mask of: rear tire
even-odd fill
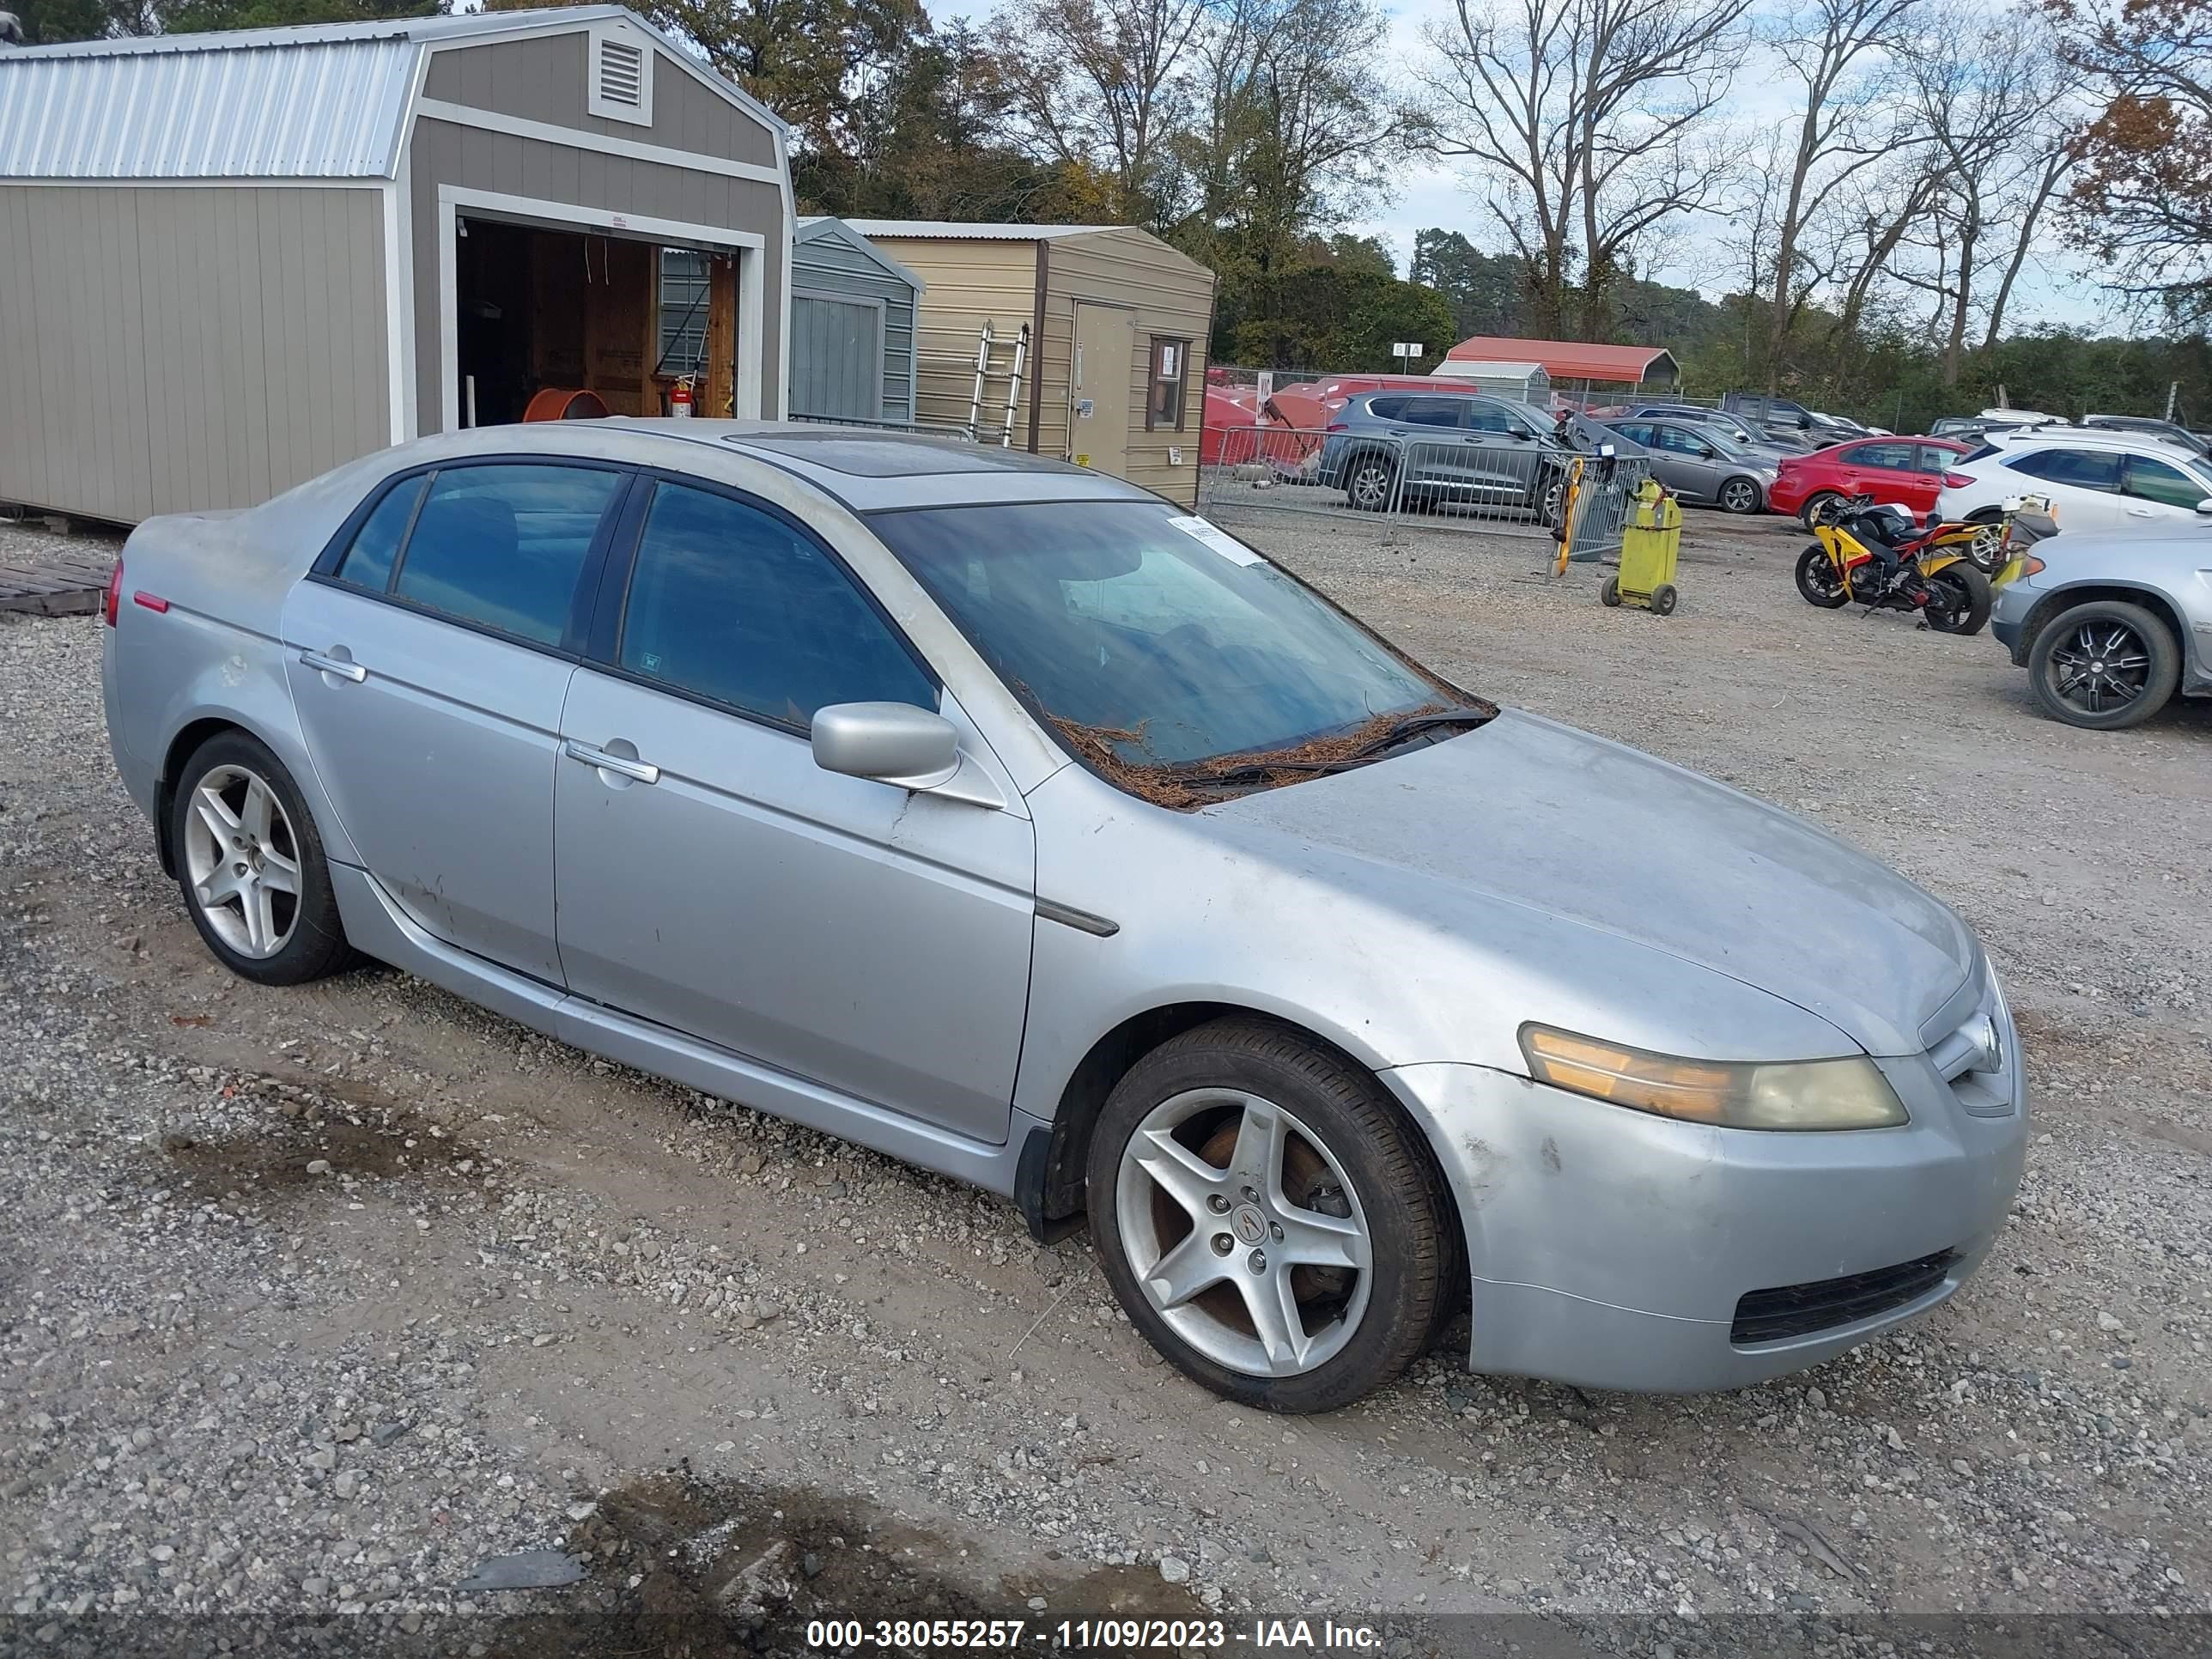
[[[2039,632],[2028,656],[2029,683],[2038,705],[2050,717],[2087,730],[2112,731],[2133,727],[2149,719],[2171,699],[2179,678],[2180,652],[2172,631],[2160,618],[2142,606],[2120,600],[2094,600],[2072,607],[2050,621]],[[2134,694],[2122,702],[2108,687],[2114,684]],[[2094,707],[2109,696],[2116,699],[2106,707]]]
[[[1808,498],[1801,511],[1801,520],[1808,531],[1814,528],[1821,513],[1831,504],[1844,499],[1835,491],[1820,491]]]
[[[1942,608],[1923,607],[1923,615],[1932,630],[1965,637],[1978,634],[1987,623],[1992,605],[1992,592],[1986,576],[1964,560],[1923,578],[1932,590],[1942,590],[1951,601]]]
[[[1840,608],[1850,603],[1850,595],[1847,586],[1835,571],[1834,562],[1826,548],[1816,544],[1802,551],[1796,567],[1796,580],[1798,590],[1807,602],[1819,608],[1832,610]]]
[[[322,977],[347,966],[351,960],[319,832],[292,776],[266,746],[241,731],[219,732],[201,745],[180,769],[170,806],[170,832],[179,884],[194,925],[211,952],[232,972],[262,985],[290,986]]]
[[[1335,1410],[1394,1379],[1425,1349],[1440,1322],[1455,1311],[1462,1240],[1449,1197],[1421,1137],[1370,1076],[1279,1024],[1231,1017],[1184,1032],[1139,1060],[1112,1091],[1093,1133],[1087,1167],[1090,1228],[1109,1282],[1135,1328],[1184,1374],[1223,1396],[1256,1408],[1301,1413]],[[1315,1248],[1334,1239],[1367,1266],[1326,1265]]]
[[[1395,466],[1387,456],[1371,451],[1356,457],[1346,465],[1345,489],[1348,505],[1356,510],[1373,512],[1388,511],[1395,495]]]
[[[1650,607],[1655,614],[1662,617],[1672,615],[1678,604],[1678,594],[1674,584],[1662,583],[1653,589],[1650,600]]]

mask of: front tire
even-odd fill
[[[1992,592],[1987,578],[1969,562],[1961,561],[1924,578],[1932,592],[1929,603],[1923,607],[1923,615],[1931,630],[1967,637],[1978,634],[1988,621],[1992,604]]]
[[[1807,602],[1821,609],[1838,609],[1850,603],[1850,594],[1826,547],[1816,544],[1803,550],[1796,567],[1796,580],[1798,590]]]
[[[2050,717],[2084,729],[2106,731],[2126,729],[2147,720],[2169,701],[2179,680],[2179,647],[2166,623],[2146,608],[2120,600],[2094,600],[2073,607],[2051,620],[2040,629],[2028,656],[2030,684],[2037,703]]]
[[[1338,1409],[1397,1376],[1425,1347],[1451,1299],[1460,1247],[1447,1195],[1419,1136],[1371,1077],[1279,1024],[1252,1018],[1213,1021],[1170,1041],[1134,1065],[1108,1098],[1091,1140],[1087,1172],[1091,1230],[1109,1284],[1134,1326],[1181,1371],[1218,1395],[1257,1408],[1305,1413]]]
[[[1726,511],[1735,515],[1749,515],[1758,513],[1762,504],[1762,495],[1759,486],[1753,479],[1736,477],[1725,480],[1719,493],[1719,505]]]
[[[291,775],[265,745],[241,732],[229,730],[204,742],[181,769],[171,803],[170,834],[179,884],[195,927],[216,958],[238,975],[266,986],[295,986],[343,968],[350,958],[319,833]]]

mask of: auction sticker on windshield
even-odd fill
[[[1221,556],[1239,565],[1255,565],[1265,562],[1261,557],[1204,519],[1194,516],[1175,516],[1167,520],[1173,526]]]

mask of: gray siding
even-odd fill
[[[174,510],[249,506],[391,441],[380,191],[355,187],[24,186],[0,183],[0,499],[124,523]]]
[[[773,410],[784,369],[780,337],[783,301],[781,247],[790,228],[778,185],[455,125],[425,116],[416,123],[411,160],[417,431],[440,430],[441,404],[439,188],[445,185],[759,234],[764,240],[761,356],[764,408]],[[724,103],[722,113],[733,125],[747,118]],[[631,127],[620,136],[636,137],[644,130]],[[467,54],[514,47],[472,48]],[[582,107],[580,67],[576,105]]]
[[[773,167],[777,164],[772,132],[696,82],[663,52],[656,52],[652,127],[591,116],[586,112],[588,36],[581,32],[517,41],[441,49],[432,55],[422,95],[538,122],[564,125],[632,143],[647,143],[721,159]]]
[[[907,423],[914,420],[913,381],[916,294],[912,286],[886,270],[866,252],[832,234],[798,242],[793,248],[793,286],[795,292],[883,302],[882,376],[883,393],[881,420]],[[811,399],[817,383],[835,374],[833,364],[817,360],[825,343],[833,359],[839,356],[837,340],[823,341],[801,327],[799,311],[794,309],[792,348],[792,408],[794,412],[820,412]],[[854,315],[846,307],[813,307],[832,319]]]

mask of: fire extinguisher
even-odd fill
[[[670,413],[672,417],[689,418],[694,415],[694,396],[690,380],[686,377],[678,379],[672,386],[670,395]]]

